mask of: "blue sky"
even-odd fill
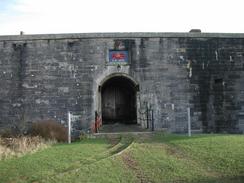
[[[8,7],[9,6],[13,3],[14,3],[14,0],[1,0],[0,3],[0,11],[6,11],[6,10]]]
[[[244,12],[244,4],[243,0],[158,0],[125,0],[121,1],[109,0],[0,0],[0,35],[6,35],[19,34],[20,30],[28,34],[63,33],[98,32],[187,32],[193,28],[198,28],[205,32],[223,32],[244,33],[244,26],[243,22]]]

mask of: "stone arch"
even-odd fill
[[[97,110],[102,117],[103,121],[104,122],[105,122],[105,118],[109,122],[109,118],[113,119],[114,121],[119,120],[124,121],[124,123],[138,123],[139,120],[137,120],[138,115],[139,101],[139,83],[132,77],[127,74],[123,73],[114,73],[105,77],[99,82],[97,90]],[[106,102],[103,101],[107,98],[116,98],[116,95],[118,98],[114,101],[118,100],[117,101],[117,105],[115,101],[115,106],[111,109],[115,111],[110,113],[110,118],[107,112],[106,114],[105,106],[109,107]],[[125,110],[125,106],[127,106],[127,107]],[[126,109],[128,109],[127,113]],[[124,100],[126,99],[127,101]]]
[[[99,87],[101,87],[105,82],[114,77],[122,77],[126,78],[132,82],[136,87],[138,87],[137,89],[139,90],[139,84],[134,78],[129,75],[125,73],[114,73],[112,74],[111,74],[102,79],[99,84]]]

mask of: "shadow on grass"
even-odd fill
[[[85,144],[94,145],[103,145],[107,144],[108,145],[110,144],[108,140],[109,139],[102,138],[100,139],[87,139],[79,140],[75,141],[70,144],[66,143],[59,143],[52,145],[55,146],[75,146],[80,144],[80,145],[84,144],[83,145]]]
[[[213,178],[207,178],[203,180],[204,179],[198,180],[194,180],[194,182],[205,183],[243,183],[244,181],[244,175],[242,176],[233,177],[229,177]]]
[[[164,142],[169,143],[174,141],[187,140],[198,139],[214,137],[218,137],[235,136],[241,136],[241,134],[209,134],[193,134],[190,138],[188,135],[184,134],[176,134],[162,133],[158,132],[160,133],[155,133],[152,139],[151,140],[150,138],[148,142],[156,142],[156,143],[160,142]]]

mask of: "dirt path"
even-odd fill
[[[126,166],[135,173],[136,177],[137,178],[139,183],[152,183],[140,168],[137,162],[128,152],[123,152],[125,153],[121,154],[122,159]]]

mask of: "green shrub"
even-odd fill
[[[12,133],[11,129],[7,128],[9,129],[5,129],[1,131],[0,136],[3,138],[9,138],[13,137],[13,133]]]
[[[81,140],[87,139],[88,137],[86,133],[82,132],[81,131],[79,138]]]
[[[45,120],[47,121],[42,121],[35,123],[32,124],[31,132],[31,135],[36,136],[40,136],[47,140],[49,139],[53,140],[57,140],[59,142],[66,142],[67,140],[68,135],[68,131],[66,127],[65,127],[61,124],[55,121],[51,120]]]
[[[8,128],[2,129],[0,133],[0,137],[5,138],[15,138],[19,137],[23,135],[19,130],[19,129],[15,127],[16,128],[11,127],[13,128]]]

